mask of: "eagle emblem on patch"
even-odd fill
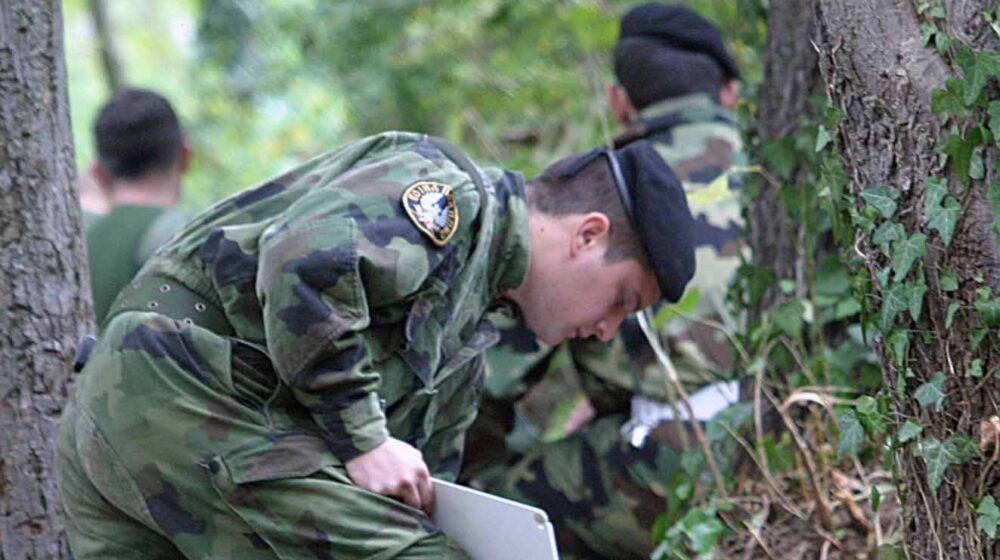
[[[459,214],[456,200],[451,186],[441,183],[426,181],[419,181],[407,187],[403,193],[402,202],[405,209],[412,222],[438,246],[443,246],[453,237],[459,222]]]

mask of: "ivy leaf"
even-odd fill
[[[981,378],[983,374],[982,367],[982,358],[977,358],[971,363],[967,373],[970,377]]]
[[[777,326],[787,335],[792,338],[796,338],[800,335],[805,307],[802,301],[798,300],[785,303],[772,313],[772,319]]]
[[[823,124],[820,124],[818,127],[816,140],[815,147],[815,152],[819,152],[823,150],[830,142],[832,140],[832,136]]]
[[[947,183],[945,179],[938,177],[931,177],[925,182],[924,187],[925,191],[924,198],[924,217],[926,221],[929,221],[933,215],[933,210],[940,206],[941,202],[948,193]]]
[[[914,321],[919,321],[922,311],[924,296],[927,291],[927,287],[924,282],[918,281],[911,286],[908,297],[909,301],[909,312]]]
[[[914,395],[922,407],[927,407],[932,405],[939,411],[945,397],[942,388],[945,377],[944,372],[937,372],[931,380],[919,386]]]
[[[906,277],[911,269],[914,262],[925,255],[926,251],[926,235],[922,233],[916,233],[908,239],[899,241],[895,245],[892,267],[895,273],[895,280],[899,281]]]
[[[899,197],[899,191],[889,189],[882,187],[874,187],[866,190],[860,193],[862,197],[868,205],[874,208],[885,218],[889,218],[895,213],[897,206],[896,201]]]
[[[985,177],[985,166],[980,152],[977,150],[972,152],[969,171],[969,177],[973,179],[980,180]]]
[[[950,330],[955,314],[960,307],[960,302],[952,302],[949,306],[946,313],[946,319],[945,328]]]
[[[864,439],[864,429],[857,417],[854,409],[845,409],[838,414],[838,420],[840,424],[840,438],[838,446],[837,455],[838,459],[842,459],[845,454],[856,457],[861,444]]]
[[[949,466],[960,462],[954,444],[949,441],[942,443],[938,440],[934,438],[927,438],[921,445],[919,454],[927,466],[927,480],[933,491],[936,491],[943,479],[944,474]]]
[[[963,101],[965,105],[971,107],[978,98],[986,84],[994,65],[991,53],[987,52],[977,54],[967,47],[962,47],[956,54],[956,62],[962,68],[964,89]]]
[[[996,144],[1000,147],[1000,101],[991,101],[988,106],[988,112],[990,116],[990,122],[989,126],[991,130]]]
[[[908,308],[907,296],[909,295],[909,289],[906,285],[897,283],[884,292],[880,321],[880,330],[884,333],[889,332],[894,324],[896,316],[902,311]]]
[[[861,421],[863,426],[871,433],[878,434],[885,431],[885,423],[882,415],[878,410],[877,400],[870,396],[864,395],[857,400],[856,407],[857,418]]]
[[[932,112],[936,114],[945,113],[960,118],[967,116],[969,111],[962,102],[962,81],[955,78],[951,78],[946,81],[945,87],[941,89],[937,89],[932,92]]]
[[[954,291],[958,289],[958,282],[956,274],[949,268],[941,268],[939,275],[939,285],[942,291]]]
[[[975,306],[987,326],[992,327],[1000,326],[1000,299],[994,299],[990,300],[983,299],[975,301]]]
[[[949,196],[945,198],[944,205],[940,206],[933,210],[931,218],[927,226],[937,231],[943,240],[946,247],[950,244],[961,208],[960,203],[953,197]]]
[[[969,170],[971,161],[972,151],[974,147],[973,143],[964,139],[958,134],[953,133],[946,138],[939,147],[939,151],[947,155],[951,158],[954,171],[959,178],[964,184],[968,184],[969,178]]]
[[[872,240],[875,244],[884,246],[890,243],[904,238],[905,234],[905,230],[903,226],[896,222],[887,221],[877,228],[872,237]]]
[[[907,332],[903,330],[894,330],[887,338],[887,340],[889,347],[892,351],[893,361],[896,365],[903,365],[907,352],[909,342],[909,338]]]
[[[975,512],[980,514],[977,519],[976,527],[987,534],[990,539],[996,539],[998,535],[998,528],[1000,528],[1000,508],[996,503],[992,495],[986,495],[980,502]]]
[[[900,430],[899,435],[899,441],[903,443],[911,440],[921,433],[923,429],[921,424],[912,420],[907,420],[906,422]]]

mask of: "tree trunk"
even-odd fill
[[[978,306],[1000,293],[1000,265],[987,186],[998,179],[995,142],[991,140],[976,149],[984,162],[980,179],[956,171],[956,158],[943,159],[939,145],[957,129],[965,138],[977,126],[986,124],[984,108],[975,109],[969,118],[947,117],[932,113],[932,91],[944,87],[947,78],[960,76],[955,54],[963,42],[977,52],[997,50],[998,41],[982,14],[994,6],[992,0],[945,1],[944,13],[909,2],[871,2],[867,0],[820,0],[818,8],[820,63],[830,99],[844,114],[839,127],[841,154],[853,196],[873,187],[886,187],[897,199],[898,209],[884,220],[902,224],[907,238],[916,235],[927,250],[909,272],[898,273],[898,253],[874,242],[873,236],[859,233],[857,245],[873,283],[866,305],[885,311],[893,294],[906,294],[913,306],[883,326],[875,339],[898,429],[906,420],[922,425],[920,436],[898,446],[896,455],[904,522],[904,546],[909,558],[1000,558],[1000,540],[991,540],[977,527],[976,505],[988,494],[1000,501],[1000,475],[995,458],[996,442],[984,441],[981,455],[962,447],[962,441],[990,440],[980,423],[997,414],[1000,393],[996,373],[1000,357],[995,320]],[[960,209],[950,246],[925,216],[935,207],[928,189],[932,177],[941,177]],[[921,25],[934,24],[955,40],[942,56],[934,46],[921,46]],[[916,395],[917,387],[935,387],[935,373],[943,372],[941,408]],[[986,84],[988,99],[999,98],[995,77]],[[926,284],[926,294],[905,291]],[[860,213],[865,211],[861,196],[855,203]],[[986,287],[993,293],[983,298]]]
[[[764,78],[759,91],[758,132],[762,145],[791,138],[800,128],[804,119],[815,120],[815,109],[810,103],[810,97],[822,92],[815,51],[810,43],[814,27],[813,0],[774,0],[768,10],[768,33],[764,67]],[[748,235],[753,254],[753,263],[770,271],[776,279],[793,279],[800,288],[805,286],[803,279],[805,252],[803,245],[804,228],[789,215],[780,194],[783,183],[781,173],[758,151],[754,160],[762,163],[765,170],[759,192],[753,201],[748,217]],[[758,314],[774,305],[780,294],[773,281],[755,310]],[[808,165],[800,163],[785,179],[792,185],[801,185],[811,171]]]
[[[75,168],[67,97],[61,7],[59,0],[4,0],[0,5],[0,219],[0,560],[67,558],[52,455],[57,422],[67,396],[72,361],[79,336],[92,325],[80,212],[74,182]]]
[[[105,0],[90,0],[91,13],[98,42],[101,59],[107,81],[108,88],[112,95],[123,86],[122,69],[115,45],[113,31],[108,16]]]

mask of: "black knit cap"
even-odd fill
[[[621,20],[619,41],[631,38],[641,38],[653,40],[669,48],[705,53],[715,59],[729,78],[740,78],[740,72],[735,62],[724,45],[720,31],[712,24],[693,11],[684,7],[654,3],[639,5],[628,11]]]
[[[657,279],[663,298],[671,302],[679,301],[695,271],[695,251],[693,233],[695,222],[691,215],[681,182],[648,141],[638,140],[616,150],[596,148],[580,156],[561,173],[565,177],[573,177],[595,160],[605,159],[609,165],[614,182],[626,211],[643,245]]]

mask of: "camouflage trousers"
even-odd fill
[[[360,489],[352,483],[340,461],[330,453],[305,411],[280,391],[266,354],[242,343],[156,314],[129,312],[112,319],[80,377],[77,392],[62,417],[57,446],[57,471],[71,550],[77,559],[314,559],[412,559],[467,558],[466,554],[439,532],[425,513],[395,500]]]
[[[638,449],[628,444],[620,433],[620,428],[630,417],[626,414],[611,414],[598,417],[579,433],[551,443],[541,444],[507,468],[486,470],[477,481],[492,492],[546,509],[556,529],[562,559],[647,559],[655,546],[649,535],[657,518],[665,510],[666,494],[671,474],[680,470],[681,440],[678,429],[689,429],[682,423],[664,422],[651,432],[644,446]]]

